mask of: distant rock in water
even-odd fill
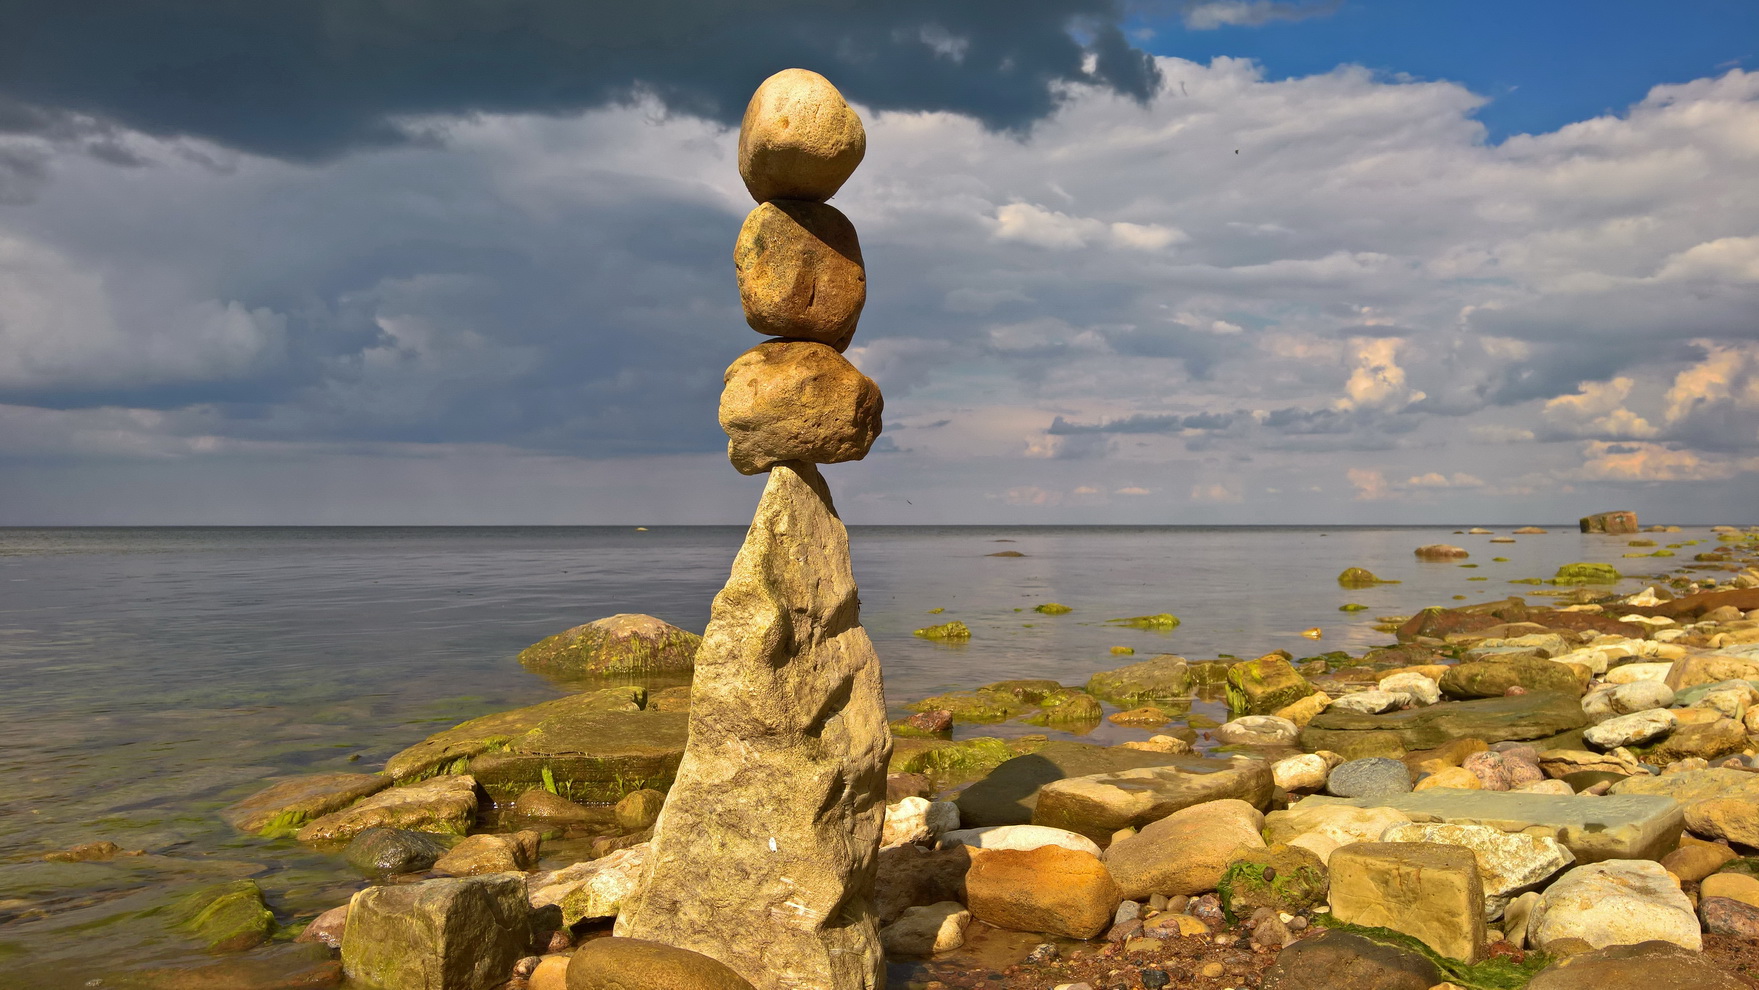
[[[523,665],[538,672],[564,676],[587,676],[665,673],[687,673],[691,670],[701,637],[649,615],[625,613],[599,619],[546,638],[520,652],[518,659]]]
[[[1366,568],[1352,566],[1346,569],[1339,574],[1337,581],[1339,585],[1346,588],[1357,589],[1369,587],[1384,583],[1400,583],[1380,578]]]
[[[1635,512],[1622,510],[1593,514],[1583,517],[1578,521],[1581,533],[1600,534],[1623,534],[1639,532],[1638,516]]]
[[[1443,544],[1434,544],[1419,547],[1414,552],[1419,559],[1426,560],[1439,560],[1462,559],[1466,558],[1470,555],[1465,549],[1455,546]]]
[[[971,637],[971,631],[962,621],[954,620],[944,624],[917,629],[912,634],[918,637],[933,640],[959,642],[968,641]]]
[[[993,557],[1016,558],[1028,556],[1022,552],[1011,550],[1007,550],[988,554],[985,556]]]

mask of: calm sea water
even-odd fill
[[[376,769],[387,756],[446,724],[555,696],[560,690],[516,664],[519,649],[559,629],[618,612],[646,612],[700,632],[744,534],[740,527],[684,528],[426,528],[0,529],[0,986],[116,985],[116,970],[191,959],[189,944],[165,932],[161,912],[169,897],[220,878],[256,877],[283,918],[306,917],[343,901],[361,882],[334,858],[232,832],[213,813],[280,773]],[[1628,573],[1661,572],[1676,561],[1621,559],[1628,537],[1587,536],[1556,526],[1508,546],[1438,528],[937,527],[852,529],[855,571],[893,708],[931,693],[1005,678],[1044,677],[1078,685],[1093,672],[1129,662],[1111,647],[1201,659],[1287,649],[1299,656],[1387,643],[1373,617],[1530,591],[1507,579],[1551,574],[1561,562],[1612,561]],[[150,855],[110,863],[44,864],[43,852],[104,838]],[[912,637],[912,629],[957,617],[973,629],[971,643],[953,647]],[[1104,619],[1161,612],[1178,614],[1184,624],[1164,634],[1105,626]],[[1413,547],[1449,541],[1471,549],[1470,567],[1416,562]],[[1351,591],[1336,586],[1336,573],[1355,564],[1402,583]],[[1088,738],[1106,742],[1148,735],[1107,725]],[[1072,605],[1073,613],[1049,618],[1029,611],[1046,600]],[[1676,542],[1709,535],[1698,530],[1658,538]],[[1346,601],[1370,605],[1363,613],[1338,612]],[[1317,644],[1299,633],[1316,625],[1325,632]]]

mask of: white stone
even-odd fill
[[[1670,710],[1663,709],[1652,709],[1612,718],[1584,730],[1583,737],[1590,744],[1602,749],[1607,749],[1640,744],[1664,735],[1673,729],[1677,720]]]
[[[1640,592],[1623,599],[1624,604],[1641,607],[1652,607],[1660,604],[1664,601],[1657,596],[1654,586],[1648,586]]]
[[[1511,789],[1516,792],[1567,795],[1575,793],[1572,787],[1561,780],[1549,779],[1525,784]]]
[[[1643,680],[1614,686],[1610,692],[1610,704],[1614,714],[1630,714],[1647,710],[1670,708],[1675,702],[1675,692],[1662,681]]]
[[[1273,812],[1265,817],[1264,835],[1268,842],[1303,846],[1327,861],[1335,848],[1357,842],[1375,842],[1390,826],[1411,822],[1410,816],[1389,807],[1361,808],[1348,805],[1321,805],[1308,802],[1298,802],[1287,809]]]
[[[1334,699],[1328,709],[1367,714],[1378,714],[1404,707],[1414,699],[1408,693],[1383,690],[1371,690],[1360,692],[1344,694]]]
[[[1640,681],[1664,681],[1672,665],[1671,662],[1641,662],[1622,665],[1609,669],[1604,677],[1608,684],[1624,684]]]
[[[1553,838],[1521,833],[1509,833],[1488,826],[1444,823],[1410,823],[1391,826],[1381,837],[1382,842],[1414,842],[1462,845],[1474,853],[1483,885],[1486,920],[1494,920],[1501,916],[1506,905],[1516,895],[1536,888],[1547,879],[1575,861],[1575,855]]]
[[[1248,715],[1230,721],[1214,730],[1214,737],[1220,743],[1233,745],[1292,745],[1298,737],[1300,729],[1292,720],[1272,715]]]
[[[1650,940],[1665,940],[1695,951],[1702,948],[1701,931],[1691,902],[1661,864],[1646,860],[1610,860],[1572,868],[1545,891],[1529,917],[1527,933],[1530,944],[1541,949],[1562,938],[1580,938],[1596,949],[1612,945],[1631,945]]]
[[[1748,690],[1743,689],[1727,689],[1710,691],[1703,695],[1692,707],[1714,710],[1727,717],[1740,721],[1744,721],[1748,708]]]
[[[959,814],[957,805],[951,802],[932,802],[920,797],[907,797],[887,807],[882,836],[882,849],[907,844],[933,844],[941,834],[959,828]]]
[[[1565,662],[1579,664],[1586,667],[1595,675],[1601,675],[1605,673],[1611,663],[1611,658],[1606,651],[1594,648],[1583,648],[1552,658],[1558,662]]]
[[[1406,672],[1389,676],[1380,680],[1378,686],[1382,691],[1399,692],[1409,695],[1418,703],[1428,706],[1440,702],[1440,690],[1437,681],[1423,674],[1414,672]]]
[[[1271,767],[1274,783],[1285,791],[1316,791],[1323,787],[1330,768],[1325,758],[1315,754],[1303,754],[1277,761]]]
[[[970,912],[958,901],[943,901],[931,905],[907,907],[897,920],[880,931],[880,940],[887,954],[895,956],[924,957],[957,949],[964,944],[964,932],[971,919]]]
[[[1022,824],[997,826],[949,831],[940,836],[940,848],[949,848],[962,845],[982,849],[1030,850],[1046,846],[1057,846],[1102,857],[1102,850],[1094,841],[1077,833],[1054,827]]]

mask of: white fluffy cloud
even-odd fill
[[[1654,483],[1694,483],[1733,508],[1751,491],[1759,432],[1759,137],[1759,74],[1739,72],[1658,88],[1629,111],[1491,145],[1472,114],[1483,98],[1451,83],[1390,81],[1358,68],[1271,82],[1247,61],[1160,59],[1164,91],[1146,106],[1100,89],[1073,89],[1065,106],[1022,138],[952,114],[868,113],[869,157],[835,202],[860,229],[871,293],[851,357],[887,390],[888,451],[844,472],[854,504],[877,521],[913,521],[903,495],[948,519],[1263,518],[1338,518],[1403,501],[1451,509],[1510,497],[1565,507],[1570,484],[1624,485],[1668,505]],[[230,443],[483,444],[536,457],[700,451],[714,472],[713,402],[721,365],[757,339],[739,321],[727,253],[748,201],[733,169],[729,132],[639,104],[565,118],[487,115],[405,122],[432,140],[307,168],[122,134],[146,166],[128,169],[48,150],[43,178],[0,221],[0,399],[31,418],[31,445],[0,439],[0,456],[40,456],[56,430],[90,436],[96,417],[144,450],[220,459]],[[1281,4],[1204,3],[1186,13],[1216,25],[1278,15]]]

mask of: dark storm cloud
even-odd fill
[[[1095,82],[1144,101],[1158,88],[1158,69],[1119,31],[1119,0],[768,0],[651,0],[645,3],[585,3],[573,0],[163,0],[149,4],[93,0],[24,0],[0,12],[0,96],[35,106],[34,121],[0,106],[0,127],[47,132],[72,112],[157,135],[194,135],[248,151],[291,159],[319,159],[359,146],[407,140],[394,116],[480,112],[569,113],[650,92],[672,110],[735,123],[755,83],[780,68],[797,65],[825,71],[850,98],[879,109],[959,111],[1000,129],[1022,129],[1057,107],[1062,82]]]

